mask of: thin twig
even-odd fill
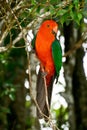
[[[46,79],[44,75],[44,82],[45,90],[46,102],[47,108],[50,115],[50,108],[48,100],[48,94],[47,90]]]
[[[10,13],[8,10],[8,14],[6,11],[5,14],[5,19],[7,16],[7,20],[11,22],[7,22],[11,24],[8,24],[9,28],[6,29],[3,34],[0,40],[0,44],[2,44],[4,39],[7,35],[8,33],[12,28],[13,24],[14,24],[16,19],[14,20],[11,15],[12,13],[12,11],[10,15]],[[49,12],[43,12],[43,14],[39,15],[36,16],[34,20],[30,23],[29,23],[25,29],[22,29],[23,33],[27,34],[25,33],[27,33],[27,29],[29,29],[33,24],[31,23],[34,23],[34,26],[36,21],[36,25],[37,27],[37,23],[41,21],[40,20],[45,18],[51,15],[52,14],[48,11]],[[21,1],[12,9],[14,13],[19,12],[19,10],[24,9],[22,8],[27,8],[33,5],[29,4],[27,5],[23,5],[23,1]],[[66,1],[62,1],[61,4],[58,5],[58,7],[59,9],[64,8],[68,5],[71,4],[72,0],[68,0]],[[21,33],[22,35],[22,32],[20,32],[18,36],[18,37],[13,40],[13,45],[17,43],[22,37]],[[10,5],[8,1],[6,1],[6,4],[9,5],[10,8]],[[43,4],[43,7],[45,7],[45,4]],[[43,3],[38,3],[39,5]],[[4,8],[3,5],[2,8]]]
[[[75,44],[72,48],[63,55],[63,57],[67,57],[68,56],[78,49],[82,46],[83,42],[87,41],[87,36],[86,38],[87,33],[87,29],[84,33],[84,34],[81,39],[77,42]]]
[[[50,108],[48,100],[48,96],[47,87],[46,80],[46,76],[44,75],[43,77],[44,81],[45,93],[46,103],[49,114],[50,115],[51,115],[50,112]],[[44,74],[45,72],[45,71],[42,65],[41,64],[41,69]]]
[[[46,104],[49,114],[48,121],[50,125],[50,127],[54,130],[59,130],[59,128],[55,125],[54,124],[52,120],[52,116],[50,110],[50,108],[48,100],[48,96],[47,87],[46,80],[46,76],[43,77],[44,79],[45,92]],[[42,72],[45,73],[44,70],[43,66],[41,65]]]
[[[18,19],[12,9],[9,7],[11,11],[11,12],[13,15],[21,31],[22,35],[23,39],[24,38],[26,46],[27,59],[28,63],[28,71],[29,79],[30,91],[31,97],[35,104],[38,110],[39,110],[43,117],[47,118],[48,120],[48,117],[41,112],[43,111],[41,111],[39,106],[37,102],[32,93],[32,85],[31,78],[31,74],[30,69],[31,71],[30,66],[30,59],[29,61],[30,58],[28,50],[27,44],[26,40],[27,42],[24,32],[23,34],[23,30],[18,20]]]

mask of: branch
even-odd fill
[[[38,26],[37,26],[39,22],[39,27],[40,25],[40,24],[44,18],[50,16],[51,14],[49,11],[45,13],[43,11],[43,14],[39,16],[38,14],[38,18],[33,20],[32,22],[27,25],[25,29],[23,29],[23,31],[25,34],[26,35],[28,30],[32,28],[32,25],[37,31]],[[59,4],[59,7],[64,8],[68,5],[71,4],[72,0],[66,0],[68,1],[64,0],[66,1],[61,2],[61,4]],[[17,38],[13,41],[13,45],[15,45],[17,41],[18,42],[22,37],[22,33],[21,31]],[[19,6],[18,10],[20,8]],[[22,8],[22,7],[21,6],[21,8]]]
[[[13,40],[13,45],[15,45],[22,37],[22,33],[24,33],[26,35],[29,29],[32,29],[32,27],[35,28],[36,31],[39,25],[40,26],[41,21],[42,23],[42,19],[50,15],[50,12],[46,12],[46,13],[41,15],[41,16],[36,19],[35,19],[26,26],[27,27],[23,29],[22,32],[20,32],[17,38]],[[37,27],[37,25],[38,25],[38,26]]]
[[[73,0],[65,0],[61,2],[58,6],[58,7],[63,8],[67,7],[66,6],[71,4]]]
[[[31,27],[34,27],[36,31],[37,29],[38,31],[38,28],[43,19],[50,16],[52,14],[48,11],[49,12],[43,12],[45,11],[41,12],[44,14],[40,15],[37,15],[37,17],[34,17],[36,18],[25,27],[27,28],[22,29],[23,32],[20,32],[17,37],[13,40],[13,45],[15,45],[19,40],[20,42],[20,40],[22,37],[22,33],[24,33],[26,35],[28,30],[33,28]],[[8,26],[6,30],[4,32],[0,39],[0,46],[2,44],[5,38],[8,34],[11,29],[16,21],[16,19],[13,19],[12,16],[13,16],[11,12],[10,13],[8,9],[8,11],[3,13],[5,13],[5,17],[4,15],[3,18],[7,18],[7,22],[6,20],[7,23],[8,21],[7,25]],[[32,6],[33,5],[29,4],[25,6],[21,0],[16,6],[12,9],[14,13],[18,13],[20,9],[22,12],[22,9],[24,9],[28,8]],[[68,1],[64,0],[66,1],[62,1],[61,4],[58,5],[58,7],[59,9],[64,8],[68,5],[71,4],[72,0],[66,0]],[[6,4],[8,5],[10,3],[7,2]],[[2,7],[3,9],[5,8],[3,7]],[[9,22],[11,23],[9,24],[8,25]],[[40,2],[39,5],[41,4]],[[3,49],[6,50],[8,49]]]
[[[11,8],[10,7],[8,8],[12,11],[11,12],[13,15],[21,31],[21,36],[24,38],[26,46],[26,50],[28,63],[28,69],[29,79],[30,89],[30,93],[31,97],[35,104],[38,109],[43,116],[44,117],[45,116],[48,120],[48,117],[41,112],[43,111],[41,111],[37,102],[35,98],[34,100],[34,97],[32,93],[32,87],[31,78],[30,65],[30,59],[29,61],[30,58],[27,46],[26,38],[24,32],[24,31],[18,20],[18,19]]]
[[[75,44],[72,48],[63,55],[63,57],[67,57],[68,56],[78,49],[82,46],[83,42],[87,41],[87,30],[86,30],[83,35],[81,39],[77,42]]]

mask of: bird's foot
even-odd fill
[[[44,68],[42,64],[40,66],[41,69],[41,73],[43,77],[46,77],[47,75],[47,73]]]
[[[47,72],[43,71],[45,72],[41,71],[43,72],[41,73],[43,77],[46,77],[47,76]]]

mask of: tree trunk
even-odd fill
[[[66,91],[64,95],[66,96],[64,96],[68,104],[69,121],[69,124],[70,130],[75,130],[75,123],[74,108],[74,102],[72,94],[72,77],[74,65],[75,58],[74,54],[70,54],[70,56],[66,57],[66,62],[64,64],[64,72],[66,84]],[[70,49],[73,44],[74,46],[75,41],[74,34],[74,26],[72,21],[68,26],[65,24],[64,25],[64,30],[65,44],[65,52],[66,52]]]
[[[76,55],[76,62],[74,71],[73,76],[73,91],[75,106],[74,104],[75,109],[76,125],[76,130],[86,130],[87,128],[87,90],[86,92],[87,86],[87,81],[84,73],[83,64],[83,60],[84,52],[83,48],[81,48],[77,50]]]
[[[36,87],[37,77],[36,71],[37,72],[36,68],[38,64],[39,65],[37,57],[36,59],[36,54],[35,53],[31,53],[30,56],[30,64],[31,78],[31,89],[30,87],[31,91],[30,89],[30,94],[32,94],[34,99],[36,99]],[[30,112],[31,117],[35,119],[33,122],[33,127],[32,125],[31,130],[40,130],[40,125],[39,121],[37,117],[36,110],[36,106],[34,101],[33,100],[32,98],[31,100],[31,107],[30,105],[31,114]]]

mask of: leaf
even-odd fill
[[[79,7],[79,1],[78,0],[74,0],[73,2],[75,6],[76,9],[80,8]]]
[[[78,13],[78,16],[79,22],[82,18],[82,14],[80,13]]]
[[[70,14],[71,18],[74,20],[75,19],[75,15],[73,11],[71,9]]]
[[[31,0],[32,5],[36,5],[36,0]]]
[[[59,0],[50,0],[51,5],[52,4],[56,4],[60,2]]]
[[[71,11],[73,7],[72,3],[69,7],[69,8]]]
[[[61,17],[60,18],[60,24],[61,22],[62,26],[65,21],[67,25],[68,25],[70,21],[69,22],[68,16],[69,18],[69,14],[67,13],[66,13]]]
[[[9,97],[13,102],[15,99],[15,95],[11,93],[10,95],[9,93]]]
[[[61,22],[62,26],[65,21],[64,17],[62,16],[60,19],[60,24]]]
[[[57,16],[59,16],[63,15],[68,11],[66,9],[62,9],[58,11]]]
[[[87,18],[87,11],[83,11],[82,13],[85,18]]]
[[[53,15],[55,13],[55,9],[53,5],[49,5],[51,6],[49,7],[51,15]]]
[[[70,15],[73,21],[75,21],[79,26],[80,23],[81,18],[82,20],[82,14],[75,11],[72,11],[71,9],[70,14]]]

